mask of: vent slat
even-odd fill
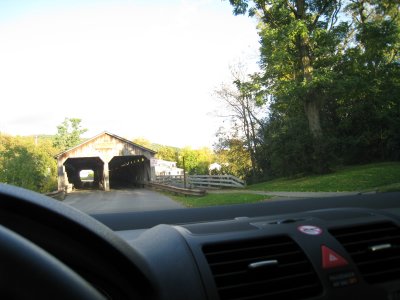
[[[311,284],[300,287],[292,288],[285,290],[285,292],[274,292],[266,293],[258,295],[241,297],[229,298],[232,300],[255,300],[276,299],[303,299],[308,298],[313,296],[308,296],[302,297],[302,294],[308,292],[308,290],[318,288],[321,286],[317,283],[314,284]]]
[[[253,261],[263,260],[274,259],[278,259],[276,260],[284,259],[286,255],[287,256],[299,254],[301,255],[301,252],[297,251],[295,251],[291,252],[282,254],[258,256],[259,257],[254,257],[242,259],[236,259],[228,260],[220,262],[215,263],[211,262],[209,263],[211,267],[215,266],[218,266],[230,264],[234,264],[242,262]]]
[[[389,222],[355,226],[348,228],[342,228],[329,231],[343,246],[349,253],[355,263],[358,267],[366,282],[373,284],[391,281],[400,279],[400,228],[394,224]],[[391,248],[375,251],[371,251],[369,247],[381,244],[390,244]]]
[[[245,271],[240,271],[227,273],[219,274],[214,274],[214,278],[216,278],[216,279],[225,277],[230,276],[238,275],[243,274],[247,274],[248,272],[248,270],[243,270]],[[291,267],[303,265],[308,266],[308,262],[306,261],[300,261],[302,262],[290,263],[283,265],[281,265],[280,268]]]
[[[381,276],[386,274],[387,273],[399,273],[400,271],[400,267],[396,267],[398,268],[393,268],[389,270],[385,271],[381,271],[366,273],[365,276]]]
[[[271,300],[284,299],[304,299],[317,296],[322,293],[322,287],[318,278],[315,272],[307,258],[298,245],[291,238],[284,236],[278,237],[246,240],[206,245],[202,248],[214,277],[216,286],[221,300],[246,299],[263,299],[267,297]],[[247,266],[251,263],[263,260],[278,260],[278,265],[252,270]]]
[[[350,246],[362,244],[381,243],[389,241],[395,241],[400,239],[400,235],[398,236],[389,236],[391,237],[386,236],[382,237],[370,238],[370,236],[369,235],[367,239],[353,241],[351,242],[342,242],[347,245],[346,246],[350,247]]]
[[[292,275],[288,275],[283,277],[278,277],[268,280],[263,280],[253,281],[227,286],[222,287],[218,290],[222,291],[245,288],[250,288],[251,286],[264,284],[262,285],[274,284],[281,281],[293,280],[303,276],[312,276],[312,272],[303,272],[305,273],[300,273]]]
[[[367,228],[358,232],[356,232],[357,236],[360,236],[365,234],[368,235],[384,232],[386,233],[392,231],[396,231],[396,228],[387,228],[387,227],[385,228],[371,229]],[[354,236],[354,232],[346,233],[348,232],[342,233],[338,232],[337,234],[337,238],[344,238],[349,237],[353,238]]]
[[[390,263],[388,264],[396,263],[400,263],[400,256],[386,256],[378,258],[373,257],[368,259],[358,258],[355,256],[353,259],[357,264],[359,267],[367,266],[365,265],[381,264]]]

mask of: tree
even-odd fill
[[[158,146],[156,150],[157,152],[156,157],[163,160],[170,161],[178,162],[179,158],[179,153],[180,149],[175,147],[169,146],[161,145],[159,146]]]
[[[251,162],[251,168],[253,179],[254,179],[259,170],[256,157],[259,144],[258,131],[264,126],[259,116],[265,108],[265,101],[264,94],[259,83],[259,78],[256,74],[249,76],[245,74],[243,65],[238,65],[230,70],[233,80],[233,85],[222,84],[220,88],[215,90],[215,94],[222,103],[225,110],[224,118],[226,118],[233,124],[231,128],[236,138],[242,140],[249,154]]]
[[[73,147],[81,143],[81,135],[88,130],[80,127],[81,119],[77,118],[66,118],[57,128],[57,133],[54,139],[53,145],[61,151],[63,151]]]
[[[183,168],[190,174],[196,174],[195,170],[198,164],[198,159],[196,151],[192,149],[192,148],[188,146],[181,149],[180,148],[177,164],[178,167]],[[185,165],[183,165],[183,160],[185,161]]]
[[[252,175],[252,164],[249,152],[246,148],[246,145],[242,139],[238,138],[236,134],[233,131],[227,132],[221,127],[217,133],[218,142],[214,145],[215,155],[215,160],[221,167],[220,173],[224,174],[228,174],[236,176],[243,179],[254,179]]]
[[[339,21],[338,15],[342,6],[341,0],[230,0],[234,14],[247,14],[258,19],[259,25],[261,66],[264,70],[261,75],[262,83],[270,96],[273,108],[283,114],[288,114],[287,110],[294,110],[305,115],[308,123],[308,131],[312,137],[314,163],[320,172],[325,172],[329,169],[326,163],[324,124],[322,109],[324,102],[329,99],[328,88],[334,76],[333,66],[336,62],[341,43],[348,29],[348,23]]]
[[[212,150],[207,147],[203,147],[194,151],[197,153],[197,160],[198,162],[196,167],[195,168],[195,174],[199,174],[204,175],[208,174],[209,170],[208,171],[209,166],[213,163],[214,159],[214,154]]]
[[[133,142],[146,148],[154,150],[152,149],[154,148],[152,143],[148,140],[147,139],[142,137],[138,137],[138,138],[133,139]]]
[[[34,143],[33,138],[27,137],[15,137],[4,135],[0,135],[0,181],[40,192],[47,192],[55,189],[57,184],[56,177],[56,162],[53,157],[55,152],[50,143],[46,141]]]
[[[399,159],[400,137],[399,129],[400,125],[400,23],[400,2],[390,0],[351,0],[345,9],[352,21],[351,34],[348,38],[352,45],[346,48],[340,62],[335,66],[334,70],[337,76],[335,82],[339,88],[333,91],[336,101],[331,103],[329,109],[334,113],[339,145],[338,149],[344,163],[361,163],[376,160],[388,160]]]
[[[246,90],[253,91],[251,84],[259,83],[268,94],[269,114],[263,118],[257,140],[256,155],[258,167],[263,171],[268,170],[270,176],[292,175],[305,172],[319,173],[329,171],[334,164],[350,164],[393,159],[400,159],[400,12],[400,4],[398,0],[230,0],[236,14],[247,14],[258,19],[258,26],[260,38],[261,73],[257,81],[251,80],[250,89],[245,85]],[[237,87],[243,92],[243,83]]]
[[[321,100],[318,94],[318,89],[329,74],[323,63],[326,54],[333,51],[339,40],[340,35],[344,26],[335,27],[341,4],[340,0],[329,1],[313,0],[256,0],[252,1],[244,0],[230,0],[236,14],[244,14],[248,12],[250,16],[256,16],[259,20],[261,43],[261,61],[266,70],[264,77],[265,84],[269,86],[275,96],[288,96],[295,97],[302,103],[308,122],[310,132],[315,139],[319,139],[323,134],[320,117]]]

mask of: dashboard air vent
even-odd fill
[[[309,261],[299,246],[291,239],[285,236],[269,238],[246,240],[206,245],[202,248],[208,262],[215,280],[219,295],[221,300],[246,299],[252,300],[261,299],[267,299],[271,300],[278,299],[282,300],[287,299],[305,299],[319,295],[323,291],[320,282]]]
[[[348,252],[358,267],[366,282],[371,284],[385,282],[400,279],[400,228],[392,223],[386,222],[384,223],[378,223],[330,230],[331,234],[339,241]]]

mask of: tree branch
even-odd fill
[[[296,18],[298,17],[296,8],[293,6],[294,5],[290,3],[289,0],[286,0],[286,4],[292,12]]]
[[[275,21],[272,17],[270,12],[267,10],[266,5],[266,1],[264,0],[262,1],[260,1],[259,7],[262,11],[263,12],[263,16],[262,19],[264,19],[264,23],[269,23],[275,27],[276,28],[278,27],[277,23]]]
[[[337,16],[341,9],[342,5],[342,1],[340,0],[339,1],[339,2],[332,16],[331,21],[329,26],[328,31],[332,31],[331,30],[336,23],[338,19],[338,17]]]
[[[331,3],[330,1],[326,1],[324,5],[320,11],[318,13],[315,18],[313,23],[312,24],[310,28],[312,30],[314,29],[316,25],[319,20],[319,19],[325,12]]]

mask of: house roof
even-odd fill
[[[157,152],[148,148],[144,147],[140,145],[130,141],[117,135],[105,131],[101,133],[79,144],[60,153],[55,156],[55,158],[57,158],[61,156],[66,153],[67,153],[84,145],[103,135],[108,135],[121,141],[128,144],[141,149],[147,151],[151,153],[156,154]]]

